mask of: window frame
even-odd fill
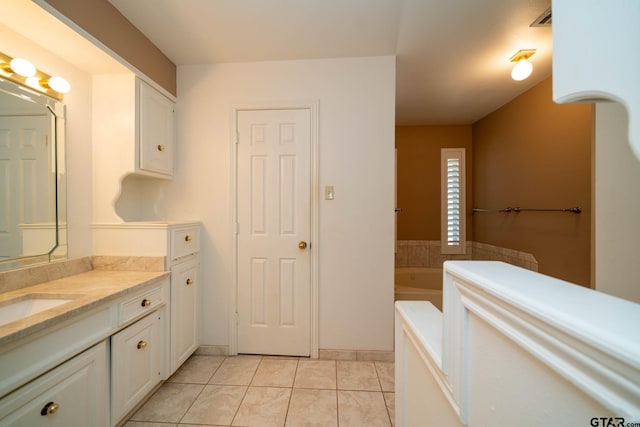
[[[466,254],[466,169],[465,148],[442,148],[441,153],[441,254]],[[451,208],[449,200],[449,160],[458,160],[459,167],[458,184],[458,225],[457,229],[459,238],[456,242],[449,239],[449,215]]]

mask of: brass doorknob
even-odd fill
[[[303,241],[300,241],[298,245],[299,249],[304,250],[307,248],[307,243]]]

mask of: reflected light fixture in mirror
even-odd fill
[[[533,69],[533,65],[527,60],[536,53],[536,49],[524,49],[520,50],[510,58],[510,62],[516,62],[516,64],[513,68],[511,74],[512,79],[518,81],[523,80],[527,78],[531,75]]]
[[[54,98],[59,100],[63,100],[63,94],[70,91],[70,84],[63,78],[59,76],[51,76],[39,70],[27,60],[22,58],[13,58],[0,52],[0,76],[19,84],[36,90]]]

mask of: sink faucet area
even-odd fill
[[[0,326],[16,321],[41,312],[47,310],[54,308],[72,301],[81,295],[69,295],[43,294],[37,293],[35,294],[29,294],[20,296],[0,303]]]

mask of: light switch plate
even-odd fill
[[[332,186],[325,186],[325,200],[333,200],[334,198],[334,187]]]

